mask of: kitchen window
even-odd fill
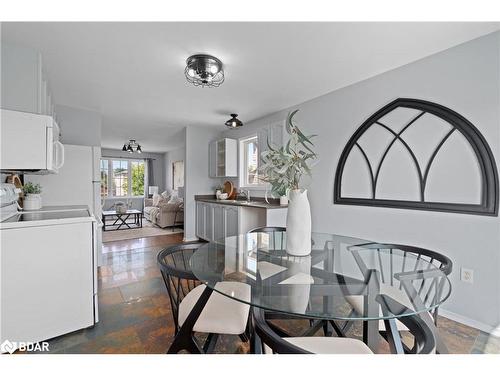
[[[262,186],[263,184],[259,179],[259,174],[258,170],[259,166],[259,151],[258,138],[256,135],[240,140],[240,187],[251,187]]]
[[[100,167],[101,173],[101,197],[131,197],[144,196],[145,172],[145,165],[144,160],[109,159],[108,159],[101,159]]]

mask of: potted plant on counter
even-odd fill
[[[40,184],[34,184],[31,182],[27,182],[23,187],[24,198],[23,205],[23,210],[37,210],[42,207],[42,203],[41,194],[42,190]]]
[[[290,137],[285,146],[276,147],[267,142],[268,150],[263,152],[261,156],[262,165],[259,169],[262,175],[261,179],[270,184],[272,193],[281,197],[288,194],[289,200],[287,215],[287,251],[290,255],[299,256],[309,255],[311,250],[311,218],[310,207],[307,195],[307,190],[301,187],[301,181],[305,175],[311,176],[311,163],[318,157],[313,149],[314,145],[311,140],[315,135],[306,136],[293,122],[293,118],[298,109],[288,114],[286,121],[286,131]]]

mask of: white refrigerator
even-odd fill
[[[100,168],[101,148],[93,146],[70,145],[64,144],[65,158],[64,165],[59,169],[58,174],[44,175],[25,175],[25,182],[29,181],[40,184],[42,188],[42,206],[87,205],[91,212],[95,217],[98,223],[98,229],[96,232],[96,241],[98,265],[102,265],[102,233],[101,229],[102,208],[100,190]]]

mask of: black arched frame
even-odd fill
[[[371,206],[449,212],[470,214],[498,216],[498,176],[497,169],[493,154],[485,139],[476,127],[468,120],[453,110],[439,104],[418,99],[399,98],[380,109],[367,119],[356,131],[349,140],[340,157],[336,172],[334,186],[334,204]],[[425,201],[424,196],[425,187],[429,169],[436,155],[443,144],[454,131],[459,131],[467,140],[471,146],[477,158],[482,178],[481,185],[481,202],[477,204],[434,202]],[[420,182],[420,201],[379,199],[375,198],[376,183],[380,169],[373,171],[366,155],[361,147],[357,142],[364,133],[374,124],[382,126],[393,135],[393,139],[383,155],[379,167],[393,143],[399,140],[409,153],[415,163]],[[412,150],[400,136],[402,132],[425,113],[429,113],[436,116],[449,123],[452,127],[435,149],[425,170],[421,170]],[[371,177],[372,198],[342,197],[341,192],[342,176],[347,159],[351,151],[355,147],[359,148],[368,166]],[[414,109],[422,111],[398,133],[397,133],[379,121],[382,117],[399,107]]]

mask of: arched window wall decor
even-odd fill
[[[439,104],[417,99],[400,98],[390,103],[376,112],[359,127],[348,142],[341,155],[336,171],[334,187],[334,204],[374,206],[498,216],[498,176],[494,157],[485,139],[474,125],[458,113]]]

